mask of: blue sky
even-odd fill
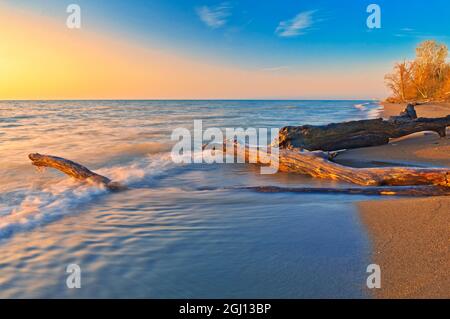
[[[249,0],[238,1],[136,0],[132,1],[116,0],[83,0],[73,1],[50,0],[45,2],[39,1],[23,1],[21,5],[31,7],[45,15],[65,16],[64,8],[70,3],[78,3],[83,11],[83,28],[90,27],[144,42],[156,42],[163,47],[179,49],[194,55],[211,55],[237,63],[258,66],[279,67],[285,64],[320,63],[322,59],[338,59],[342,61],[375,61],[396,59],[412,56],[415,45],[426,38],[433,38],[448,43],[450,35],[450,2],[446,0],[412,1],[401,0],[375,1],[367,1],[355,0],[351,1],[323,0],[310,1],[292,0],[265,1]],[[381,6],[382,29],[369,30],[366,25],[367,14],[365,9],[371,2]],[[307,21],[298,32],[291,35],[286,32],[276,31],[281,22],[289,23],[300,13],[304,13]]]
[[[403,0],[350,0],[346,1],[328,0],[258,0],[191,0],[135,0],[131,1],[119,0],[49,0],[45,1],[29,0],[20,1],[6,0],[12,6],[26,8],[42,16],[63,20],[68,16],[64,9],[71,3],[80,4],[82,11],[82,29],[97,32],[137,43],[141,46],[157,47],[162,50],[181,52],[185,55],[213,63],[218,62],[252,70],[264,70],[282,72],[296,72],[316,70],[320,72],[346,70],[353,68],[363,69],[367,65],[382,68],[387,72],[394,61],[413,58],[416,45],[427,38],[450,44],[450,0],[411,1]],[[366,8],[371,2],[381,6],[381,29],[369,29],[366,24],[367,15]]]

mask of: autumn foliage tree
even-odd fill
[[[404,61],[400,63],[396,63],[393,69],[393,72],[385,76],[386,85],[392,92],[392,96],[388,99],[394,102],[398,102],[428,100],[439,100],[450,99],[450,64],[447,63],[448,49],[445,45],[432,40],[420,43],[416,50],[416,57],[414,61]]]

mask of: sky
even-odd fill
[[[390,71],[394,62],[414,58],[414,49],[421,41],[432,39],[450,45],[450,2],[446,0],[413,1],[397,0],[346,1],[320,0],[313,1],[299,0],[258,1],[168,0],[127,1],[123,0],[21,0],[1,0],[0,8],[0,99],[360,99],[383,98],[388,95],[384,82],[384,75]],[[77,4],[81,9],[81,29],[69,29],[65,23],[69,15],[65,10],[69,4]],[[368,17],[367,6],[372,3],[379,5],[381,12],[381,28],[369,29],[366,23]]]

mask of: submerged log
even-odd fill
[[[125,187],[116,182],[112,182],[109,178],[98,174],[91,171],[89,169],[82,165],[66,159],[59,157],[48,155],[42,155],[38,153],[29,154],[29,158],[34,166],[39,167],[50,167],[58,170],[78,180],[85,181],[90,183],[102,185],[111,190],[120,190],[125,189]]]
[[[390,138],[396,138],[423,131],[432,131],[438,133],[440,137],[446,136],[446,127],[450,126],[450,116],[438,118],[418,118],[412,104],[411,104],[398,116],[392,117],[388,120],[378,119],[354,121],[317,126],[310,125],[296,126],[288,126],[284,127],[280,130],[279,137],[280,148],[298,148],[312,151],[316,150],[331,151],[381,145],[388,144]]]

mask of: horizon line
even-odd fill
[[[374,98],[202,98],[196,99],[188,98],[184,99],[172,98],[164,99],[160,98],[146,99],[135,99],[137,98],[128,99],[118,98],[120,99],[107,98],[103,99],[96,98],[92,99],[0,99],[0,102],[24,102],[28,101],[32,102],[47,101],[364,101],[368,100],[373,101],[384,101],[384,99]]]

